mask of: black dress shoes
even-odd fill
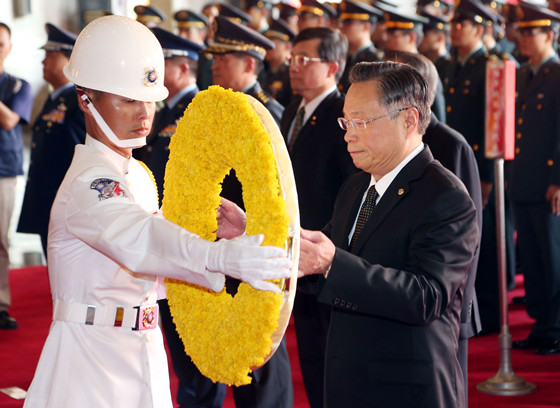
[[[551,355],[560,353],[560,342],[558,339],[552,338],[546,338],[542,343],[537,349],[536,353],[540,355]]]
[[[538,349],[542,345],[545,340],[545,338],[537,336],[530,334],[526,339],[512,342],[512,348],[515,349]]]
[[[6,311],[0,311],[0,329],[13,329],[17,328],[17,323],[15,319],[9,316],[8,312]]]

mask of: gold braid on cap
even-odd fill
[[[298,9],[298,14],[300,14],[306,12],[314,14],[317,16],[322,17],[325,13],[322,9],[315,7],[303,5]]]
[[[542,20],[522,21],[518,22],[518,28],[533,27],[548,27],[552,25],[552,21],[548,19],[540,19]]]
[[[206,49],[206,52],[211,53],[224,53],[233,51],[246,52],[251,50],[256,52],[264,57],[266,54],[265,48],[235,40],[233,40],[221,37],[216,37],[215,41]]]
[[[414,27],[414,23],[412,22],[391,21],[386,21],[386,27],[391,29],[413,29]]]
[[[267,30],[264,35],[267,37],[271,38],[275,38],[280,40],[288,42],[290,39],[290,37],[288,35],[276,30]]]
[[[341,13],[339,17],[340,20],[355,20],[366,21],[370,19],[370,15],[366,13]]]
[[[147,23],[151,22],[155,22],[158,23],[163,21],[160,17],[153,15],[138,15],[136,20],[142,23],[148,22]]]
[[[205,23],[201,21],[181,21],[177,23],[177,27],[180,29],[198,28],[202,28],[201,29],[206,27]]]

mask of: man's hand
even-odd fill
[[[550,185],[547,190],[546,195],[546,200],[550,202],[551,206],[551,212],[556,216],[560,215],[560,186],[556,185]]]
[[[331,265],[334,258],[336,247],[321,231],[313,231],[301,229],[300,253],[299,266],[299,277],[314,274],[324,274]]]
[[[265,281],[275,279],[290,278],[292,262],[288,258],[285,250],[275,246],[260,246],[264,239],[264,235],[259,235],[243,235],[230,240],[222,239],[214,243],[208,248],[206,256],[206,268],[212,272],[220,272],[239,280],[249,283],[254,289],[271,291],[280,294],[281,290],[275,283]]]
[[[216,232],[218,238],[231,239],[240,235],[245,231],[247,218],[246,214],[233,202],[224,198],[221,198],[221,203],[217,211],[218,228]]]

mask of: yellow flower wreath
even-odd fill
[[[221,182],[233,167],[243,187],[243,199],[248,219],[246,230],[248,234],[265,233],[264,244],[287,248],[290,220],[287,213],[275,157],[269,134],[245,94],[213,86],[195,96],[179,123],[170,144],[170,157],[167,165],[164,188],[163,214],[168,219],[208,240],[215,241],[217,228],[216,210],[220,202]],[[249,284],[241,283],[235,297],[224,291],[217,293],[181,281],[166,280],[167,292],[172,315],[186,352],[203,374],[214,381],[234,385],[250,384],[249,371],[263,364],[279,340],[272,338],[278,328],[280,311],[284,312],[287,295],[255,290]],[[294,295],[290,287],[291,301]]]

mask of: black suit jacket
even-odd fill
[[[477,222],[479,231],[482,231],[482,214],[483,210],[482,203],[480,179],[475,156],[470,146],[462,135],[438,120],[434,113],[432,113],[431,120],[424,136],[423,140],[429,147],[435,159],[439,161],[443,166],[455,174],[464,184],[477,210]],[[469,338],[479,333],[482,328],[475,288],[475,284],[479,253],[479,247],[476,252],[472,267],[469,273],[464,293],[464,297],[461,315],[461,323],[460,338]]]
[[[516,82],[517,95],[516,106],[516,151],[515,158],[510,166],[511,173],[508,179],[508,186],[509,196],[513,201],[539,203],[544,203],[546,191],[551,184],[560,185],[560,68],[558,56],[555,56],[542,65],[536,75],[530,80],[530,68],[528,64],[518,70]]]
[[[494,171],[493,160],[485,158],[485,106],[486,66],[489,56],[484,47],[474,53],[462,68],[456,59],[451,60],[442,67],[441,72],[446,106],[446,123],[451,127],[462,134],[474,151],[477,161],[481,180],[494,183]]]
[[[36,233],[46,237],[47,233],[51,207],[59,187],[72,160],[76,144],[84,144],[86,132],[84,115],[78,105],[77,93],[74,86],[65,89],[53,100],[48,97],[33,126],[33,130],[28,177],[17,231],[27,233]]]
[[[464,408],[465,402],[463,375],[457,357],[461,306],[465,284],[478,240],[478,232],[475,207],[464,186],[454,175],[438,164],[427,147],[402,169],[381,198],[350,253],[348,249],[348,236],[359,210],[361,199],[370,182],[370,174],[360,173],[348,179],[337,199],[332,219],[324,230],[337,247],[331,270],[321,289],[319,300],[333,306],[326,357],[325,386],[327,407],[407,407],[422,408],[453,407]]]
[[[196,87],[188,92],[169,110],[166,106],[156,113],[152,130],[147,140],[146,146],[134,150],[134,157],[139,160],[143,161],[153,173],[157,185],[160,205],[163,199],[163,193],[165,170],[166,165],[169,158],[169,145],[172,137],[176,131],[178,121],[182,118],[187,107],[199,91],[198,87]]]
[[[338,125],[336,119],[343,116],[344,97],[336,89],[322,101],[301,129],[290,154],[297,188],[301,223],[302,227],[308,229],[322,229],[331,217],[335,199],[340,187],[348,176],[358,171],[349,155],[344,137],[345,132]],[[294,102],[287,107],[283,115],[280,128],[283,136],[287,140],[291,124],[296,114],[301,98],[297,98]]]

